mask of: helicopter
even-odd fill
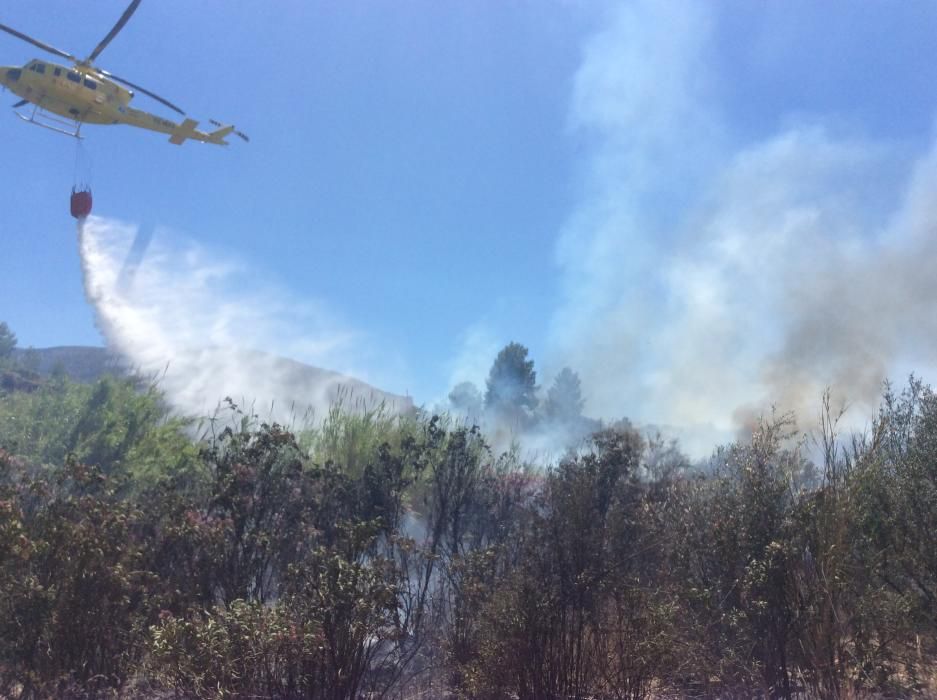
[[[36,59],[20,67],[0,66],[0,84],[23,99],[13,106],[17,116],[29,123],[81,140],[81,129],[84,124],[124,124],[170,135],[169,142],[178,146],[189,140],[225,146],[230,144],[224,139],[232,133],[245,141],[249,138],[233,126],[209,120],[218,129],[207,132],[197,130],[198,121],[188,118],[183,110],[162,97],[94,65],[97,58],[123,28],[137,9],[142,0],[133,0],[118,21],[87,58],[81,59],[0,23],[0,30],[72,63],[70,67]],[[129,106],[135,91],[144,94],[186,118],[179,123]],[[29,104],[34,105],[27,115],[17,110]]]

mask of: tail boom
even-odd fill
[[[233,126],[224,126],[212,132],[205,132],[197,129],[198,121],[188,118],[179,124],[155,115],[128,107],[122,110],[122,122],[169,135],[169,142],[175,145],[182,145],[187,139],[217,145],[226,146],[230,144],[224,138],[235,131]]]

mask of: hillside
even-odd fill
[[[413,409],[413,398],[387,392],[352,377],[285,358],[254,352],[241,352],[240,361],[246,366],[256,366],[259,358],[271,376],[276,377],[279,401],[300,406],[313,403],[329,402],[344,398],[350,407],[373,406],[383,403],[397,412],[407,412]],[[76,346],[58,346],[45,348],[14,349],[14,356],[20,365],[47,377],[59,372],[78,382],[91,383],[106,375],[129,376],[135,370],[119,356],[102,347]]]
[[[83,346],[59,346],[47,348],[15,348],[12,355],[19,364],[37,372],[43,376],[49,376],[56,372],[62,372],[72,380],[84,383],[92,383],[106,374],[123,375],[127,374],[118,357],[103,348]]]

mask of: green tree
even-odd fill
[[[544,411],[548,419],[565,423],[571,423],[579,420],[582,416],[584,401],[582,397],[581,382],[578,374],[568,367],[564,367],[555,378],[553,383],[549,390],[544,406]]]
[[[17,345],[17,339],[15,335],[5,322],[0,322],[0,362],[9,359]]]
[[[514,411],[526,409],[533,412],[538,406],[536,379],[533,360],[528,360],[528,348],[516,342],[511,342],[501,350],[493,362],[486,385],[485,406],[490,409]]]
[[[34,366],[24,362],[24,359],[29,358],[35,355],[35,351],[30,349],[26,355],[18,358],[14,358],[14,352],[17,346],[17,339],[15,335],[5,322],[0,322],[0,394],[27,393],[37,390],[43,383],[42,379],[38,372],[38,365]]]
[[[480,415],[482,410],[483,400],[481,393],[474,383],[466,381],[458,384],[452,389],[448,395],[450,404],[455,411],[460,414],[471,417],[476,417]]]

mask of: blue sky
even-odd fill
[[[893,252],[895,270],[932,252],[901,227],[919,215],[914,193],[926,188],[937,110],[937,5],[932,2],[523,2],[245,2],[147,0],[97,63],[165,96],[197,118],[231,121],[253,138],[224,150],[193,143],[173,148],[162,136],[120,127],[87,128],[97,215],[154,228],[171,254],[158,259],[181,272],[187,251],[236,268],[238,274],[213,290],[250,303],[273,299],[274,332],[299,339],[309,314],[289,311],[312,303],[348,341],[337,353],[298,359],[331,361],[389,390],[434,402],[459,379],[481,381],[496,349],[512,339],[528,344],[545,379],[566,363],[582,374],[592,414],[679,425],[704,424],[726,432],[745,411],[796,385],[806,392],[855,376],[850,352],[805,330],[834,323],[863,328],[865,302],[838,286],[840,270],[883,278],[873,264]],[[103,344],[85,297],[67,198],[74,174],[75,146],[70,140],[21,124],[10,114],[0,119],[3,148],[0,279],[0,313],[26,345]],[[74,3],[8,1],[0,21],[69,51],[87,53],[123,11],[122,1],[100,0],[76,12]],[[858,338],[875,378],[927,363],[928,335],[909,333],[909,320],[886,329],[905,343]],[[932,289],[922,281],[878,312],[900,307],[928,314]],[[0,37],[0,65],[22,64],[38,52],[10,37]],[[244,331],[250,342],[286,352],[298,344]],[[813,318],[817,307],[832,307],[832,317]]]
[[[250,263],[257,275],[301,298],[321,298],[381,346],[393,345],[420,369],[442,362],[467,321],[489,313],[501,316],[533,343],[543,332],[534,319],[549,313],[551,242],[564,216],[569,184],[570,146],[563,137],[566,99],[580,39],[572,29],[587,22],[580,13],[557,6],[542,15],[537,4],[442,5],[434,2],[361,4],[357,8],[331,3],[284,2],[251,4],[144,2],[122,35],[104,53],[98,63],[165,96],[198,117],[231,120],[251,135],[252,143],[224,150],[193,144],[174,149],[163,137],[125,128],[88,128],[85,147],[92,160],[96,213],[128,221],[167,226],[224,256]],[[19,206],[4,213],[3,314],[25,344],[101,343],[82,293],[66,200],[74,172],[75,146],[67,139],[20,125],[11,114],[4,120],[6,161],[19,164],[0,175]],[[95,2],[76,19],[72,2],[54,2],[43,7],[15,2],[5,6],[2,21],[67,50],[90,51],[123,9],[120,2]],[[26,62],[36,50],[11,38],[1,40],[5,65]],[[510,308],[534,305],[539,313],[518,313]]]

